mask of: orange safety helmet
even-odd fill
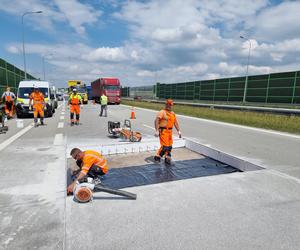
[[[172,99],[167,99],[165,103],[165,104],[169,106],[173,106],[174,104]]]

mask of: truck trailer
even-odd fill
[[[104,94],[108,97],[108,103],[111,104],[120,104],[121,100],[121,89],[120,82],[118,78],[99,78],[91,83],[92,93],[92,97],[95,102],[99,103],[101,95]]]

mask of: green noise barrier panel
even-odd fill
[[[25,73],[21,70],[13,65],[4,60],[0,58],[0,94],[2,97],[2,93],[7,90],[5,88],[10,87],[12,92],[16,94],[18,87],[20,81],[24,80]],[[27,78],[28,80],[37,79],[35,78],[29,74],[27,74]]]

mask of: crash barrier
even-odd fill
[[[25,73],[21,70],[13,65],[4,60],[0,58],[0,94],[2,97],[2,93],[5,92],[7,87],[10,87],[12,92],[16,94],[18,87],[20,81],[24,80]],[[31,75],[27,73],[27,79],[29,80],[36,79]]]

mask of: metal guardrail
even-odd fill
[[[185,105],[188,106],[203,107],[213,109],[237,110],[244,111],[251,111],[267,113],[279,114],[288,115],[295,115],[300,116],[300,109],[277,108],[266,107],[252,106],[229,105],[218,104],[200,103],[196,103],[182,102],[174,101],[175,104]],[[166,101],[157,100],[143,99],[143,101],[145,101],[153,103],[160,103],[164,104],[165,102]],[[128,99],[132,100],[132,98],[125,98],[123,99]]]

